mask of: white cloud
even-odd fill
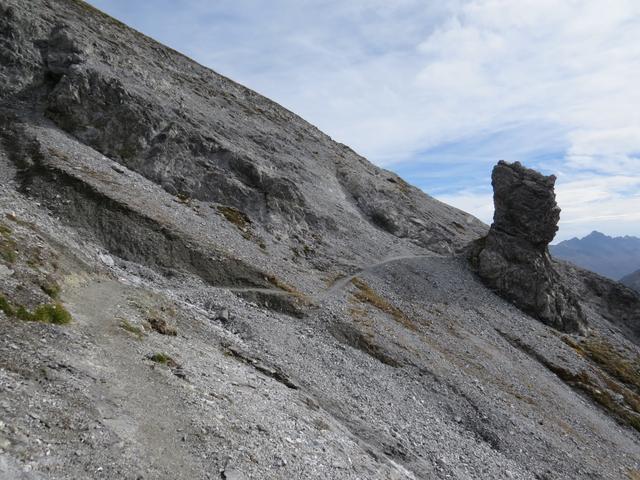
[[[563,208],[562,235],[592,225],[611,234],[631,230],[640,235],[636,213],[640,208],[635,189],[640,177],[640,4],[638,0],[462,0],[443,2],[368,0],[277,0],[267,3],[256,0],[185,0],[153,3],[118,0],[95,0],[99,7],[119,6],[143,24],[137,26],[217,70],[278,101],[379,164],[409,172],[420,183],[421,169],[427,174],[454,158],[466,180],[451,182],[457,189],[439,197],[490,221],[489,177],[483,178],[489,158],[524,161],[527,165],[558,174],[558,199]],[[435,158],[444,145],[450,145],[443,160]]]

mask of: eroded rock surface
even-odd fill
[[[488,286],[526,312],[535,316],[545,323],[562,331],[575,332],[583,329],[585,320],[579,304],[571,292],[560,283],[558,273],[554,270],[548,250],[548,245],[554,238],[560,216],[560,209],[556,203],[554,190],[555,176],[545,176],[533,170],[525,168],[518,162],[511,164],[501,161],[493,168],[492,179],[495,209],[494,221],[487,236],[475,243],[472,255],[472,261],[479,275]]]

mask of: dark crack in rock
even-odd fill
[[[512,164],[501,161],[493,169],[492,176],[495,210],[493,223],[487,236],[474,243],[472,251],[472,262],[479,275],[488,286],[526,312],[536,317],[546,324],[564,332],[579,332],[584,329],[585,321],[584,315],[575,297],[559,280],[559,276],[552,265],[547,245],[554,239],[561,211],[556,202],[554,190],[555,176],[545,176],[516,162]]]

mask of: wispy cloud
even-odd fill
[[[557,195],[563,210],[560,239],[598,229],[610,234],[640,233],[637,213],[640,209],[640,88],[640,3],[635,0],[518,0],[464,0],[443,2],[367,0],[275,0],[267,3],[259,0],[158,0],[154,2],[131,2],[127,0],[96,0],[92,3],[205,64],[278,101],[379,164],[395,170],[437,197],[490,221],[492,207],[489,180],[490,168],[498,159],[519,160],[546,173],[558,174]]]

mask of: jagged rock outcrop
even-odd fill
[[[585,321],[581,308],[574,296],[559,280],[559,275],[553,268],[547,246],[555,236],[560,215],[560,209],[556,203],[554,190],[555,176],[545,176],[516,162],[512,164],[501,161],[493,169],[492,176],[495,210],[493,223],[487,236],[474,243],[471,260],[479,275],[488,286],[526,312],[531,314],[550,326],[566,332],[578,332],[584,327]]]

